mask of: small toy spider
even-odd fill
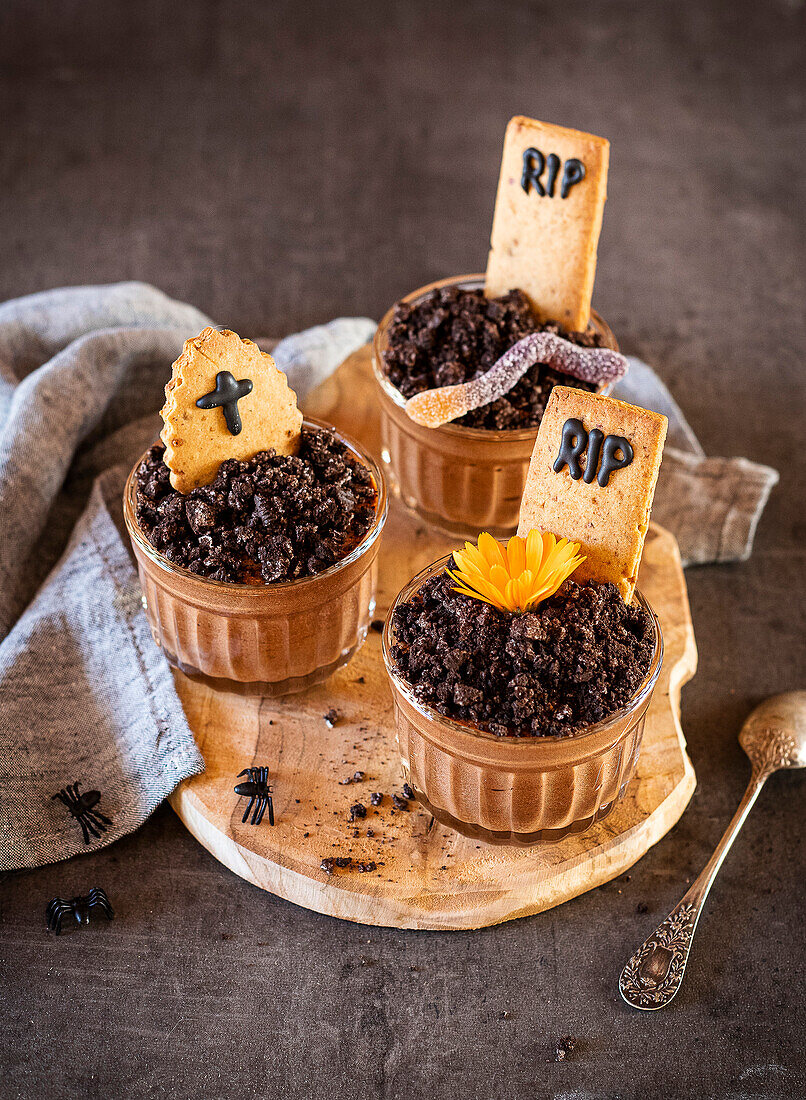
[[[241,822],[245,824],[254,804],[254,810],[250,824],[255,825],[260,825],[267,805],[269,812],[269,825],[274,825],[274,816],[273,803],[271,795],[273,788],[268,782],[269,771],[267,766],[251,767],[239,773],[238,778],[244,775],[248,775],[250,780],[236,785],[233,791],[240,796],[249,796],[250,799]]]
[[[72,915],[79,926],[89,924],[91,911],[98,907],[105,914],[108,920],[112,920],[115,915],[104,889],[92,888],[87,896],[77,896],[68,901],[57,896],[51,900],[46,909],[46,920],[48,929],[59,935],[61,931],[62,919],[67,915]]]
[[[85,844],[90,844],[90,833],[94,838],[99,838],[108,825],[113,824],[112,820],[93,808],[97,805],[101,798],[101,791],[91,790],[79,795],[79,784],[75,783],[62,789],[53,796],[53,800],[60,799],[68,809],[71,815],[76,818],[81,827]]]

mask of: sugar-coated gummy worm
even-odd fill
[[[408,399],[405,406],[406,413],[416,423],[433,429],[460,417],[472,410],[489,404],[506,394],[534,364],[543,363],[558,371],[583,381],[597,385],[616,381],[627,372],[627,360],[623,355],[606,348],[582,348],[552,333],[540,332],[527,335],[506,351],[488,371],[467,383],[425,390]]]

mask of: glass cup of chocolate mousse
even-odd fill
[[[361,446],[318,420],[304,419],[298,456],[264,452],[247,461],[226,460],[212,483],[183,495],[172,490],[160,443],[151,448],[132,469],[124,492],[124,514],[138,567],[145,608],[154,639],[175,668],[220,690],[281,697],[321,682],[349,660],[365,639],[374,612],[378,548],[387,513],[387,492],[383,473]]]
[[[626,606],[615,584],[565,582],[556,594],[530,611],[510,615],[455,590],[455,580],[445,572],[452,559],[448,555],[429,566],[406,585],[397,597],[384,624],[383,653],[393,695],[398,744],[407,780],[417,797],[438,821],[469,837],[493,843],[521,846],[550,843],[584,830],[608,815],[623,797],[637,764],[647,711],[662,664],[663,640],[657,617],[639,591]]]
[[[594,310],[586,333],[567,333],[554,324],[540,325],[523,293],[515,290],[501,298],[485,299],[483,273],[442,279],[414,291],[391,308],[380,322],[373,343],[373,371],[378,387],[383,460],[393,489],[410,510],[447,535],[466,538],[483,529],[500,538],[514,533],[528,468],[542,414],[555,383],[603,393],[608,388],[583,382],[538,363],[504,398],[435,429],[416,424],[405,411],[406,399],[428,388],[462,383],[492,366],[507,349],[531,332],[547,330],[585,348],[619,348],[611,329]]]

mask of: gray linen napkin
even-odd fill
[[[121,522],[120,501],[127,470],[157,435],[164,383],[184,341],[211,323],[203,314],[140,283],[56,290],[0,304],[0,793],[0,870],[38,866],[105,845],[137,828],[180,781],[205,767],[187,724],[167,663],[152,641]],[[615,395],[668,414],[671,427],[653,515],[677,534],[685,561],[738,560],[750,553],[755,526],[777,473],[742,459],[707,459],[668,391],[647,365],[635,360]],[[280,341],[272,352],[301,399],[374,332],[373,321],[347,317]],[[78,824],[52,795],[74,781],[103,794],[97,808],[114,823],[87,847]]]
[[[212,322],[200,312],[143,284],[60,289],[0,304],[0,793],[0,870],[39,866],[108,844],[138,827],[181,780],[205,768],[175,691],[167,662],[153,643],[140,601],[139,585],[121,526],[120,498],[130,466],[157,436],[165,381],[184,341]],[[372,336],[375,324],[366,319],[340,319],[278,343],[273,353],[301,397]],[[87,847],[78,823],[52,794],[74,782],[103,794],[97,809],[114,823]]]
[[[653,506],[653,519],[676,534],[684,565],[746,560],[750,555],[758,521],[771,491],[779,479],[778,472],[771,467],[739,458],[708,458],[679,407],[661,380],[647,364],[635,358],[629,358],[629,372],[613,387],[612,396],[666,415],[669,421],[667,438]]]

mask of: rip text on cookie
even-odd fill
[[[589,485],[595,478],[601,487],[607,487],[611,473],[624,468],[632,463],[634,456],[633,448],[625,437],[617,435],[606,436],[601,430],[594,428],[588,433],[580,419],[568,418],[563,425],[560,449],[552,468],[558,474],[566,465],[573,481],[581,479]],[[587,458],[583,466],[579,460],[587,449]]]
[[[556,154],[550,153],[547,157],[539,150],[534,147],[529,147],[523,151],[523,166],[521,178],[521,186],[528,195],[531,186],[540,197],[554,198],[559,170],[562,162]],[[573,187],[585,178],[586,172],[584,164],[578,158],[569,158],[564,163],[560,186],[560,199],[566,199]],[[544,184],[541,178],[544,172],[548,172]]]

